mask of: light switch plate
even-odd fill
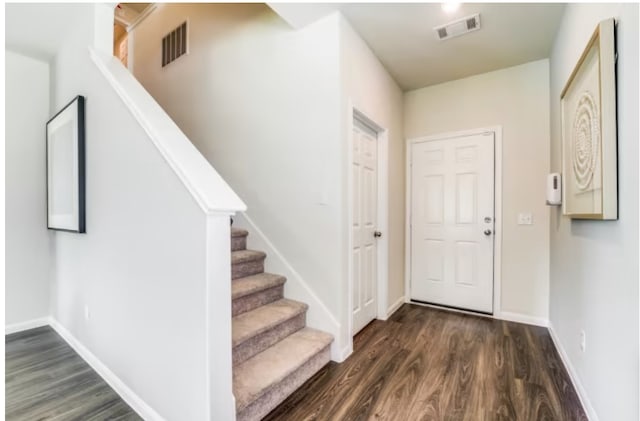
[[[533,218],[532,213],[519,213],[518,218],[518,225],[532,225],[533,223]]]

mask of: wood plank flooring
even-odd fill
[[[29,420],[77,420],[88,421],[117,420],[142,420],[102,379],[52,328],[46,326],[5,336],[5,412],[6,420],[24,421]]]
[[[295,420],[391,420],[500,421],[504,420],[537,421],[588,420],[546,329],[538,327],[406,304],[386,322],[374,321],[354,338],[354,353],[342,364],[330,363],[264,419],[272,421]]]

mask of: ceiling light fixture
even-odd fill
[[[457,2],[446,2],[441,4],[441,7],[444,12],[448,13],[452,13],[458,10],[461,4]]]

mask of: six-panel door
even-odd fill
[[[376,239],[374,235],[377,228],[377,133],[356,119],[354,119],[353,134],[353,160],[352,164],[353,202],[353,224],[352,228],[353,244],[353,274],[352,278],[353,286],[353,335],[360,330],[376,317],[377,259]]]
[[[436,304],[489,313],[493,313],[494,198],[494,141],[493,132],[484,134],[415,143],[411,147],[411,299]]]

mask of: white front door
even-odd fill
[[[359,331],[371,321],[376,318],[377,260],[376,234],[377,224],[377,154],[378,144],[376,131],[354,118],[353,133],[353,158],[352,169],[353,173],[352,186],[353,196],[352,200],[353,218],[352,234],[353,242],[352,258],[353,264],[352,285],[353,293],[353,335]]]
[[[411,299],[424,302],[488,313],[493,313],[494,198],[494,133],[489,133],[414,143],[411,147]]]

